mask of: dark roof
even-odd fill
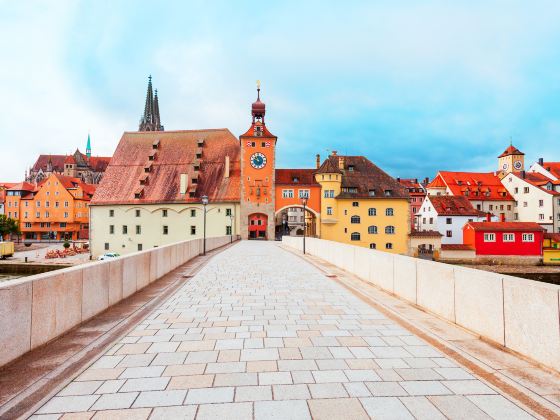
[[[240,151],[239,142],[228,129],[208,129],[202,130],[136,132],[124,132],[113,157],[93,198],[92,204],[138,204],[200,202],[201,196],[207,195],[210,201],[240,201]],[[183,196],[180,192],[180,174],[187,174],[189,182],[187,193]],[[230,170],[229,177],[225,177],[225,160],[227,155],[230,160]],[[144,181],[145,175],[149,175],[146,183]],[[150,167],[150,171],[146,172],[145,167]],[[191,182],[195,177],[198,183]],[[194,169],[198,164],[199,172]],[[201,152],[200,159],[196,154]],[[191,198],[190,192],[195,193]],[[144,183],[139,183],[142,178]]]
[[[543,227],[537,223],[533,222],[469,222],[464,225],[466,226],[470,226],[476,231],[501,231],[505,232],[514,231],[525,231],[529,232],[538,231],[546,231]]]
[[[438,215],[461,216],[484,216],[485,213],[475,209],[467,198],[463,196],[429,196],[429,199]]]
[[[521,151],[512,145],[510,145],[502,154],[497,157],[499,158],[511,155],[525,155]]]
[[[439,237],[443,236],[439,231],[431,230],[422,231],[418,231],[414,230],[408,235],[411,237]]]
[[[407,189],[389,175],[363,156],[346,156],[330,155],[316,173],[342,173],[342,179],[341,188],[357,188],[357,193],[342,191],[337,198],[369,198],[373,199],[386,198],[410,198]],[[344,163],[342,171],[339,168],[339,161],[342,158]],[[386,191],[391,191],[389,196],[385,195]],[[374,195],[369,194],[373,191]]]
[[[466,244],[442,244],[441,246],[441,250],[473,250],[475,249],[472,245]]]
[[[96,172],[103,172],[109,164],[111,157],[106,157],[92,156],[89,158],[84,154],[78,150],[72,155],[40,155],[32,168],[33,171],[38,171],[41,169],[46,172],[49,160],[51,161],[53,171],[58,172],[64,172],[64,162],[77,164],[80,166],[89,167]]]
[[[319,186],[314,177],[315,169],[275,169],[275,183],[278,185],[310,185]]]

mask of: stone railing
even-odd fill
[[[159,247],[131,254],[111,260],[95,262],[5,282],[0,284],[0,367],[33,349],[50,341],[143,288],[183,264],[202,253],[203,245],[202,239],[195,239]],[[231,240],[230,236],[207,238],[206,249],[209,251],[228,244]]]
[[[412,303],[447,320],[459,325],[484,338],[514,351],[556,371],[560,371],[560,286],[548,284],[506,275],[418,259],[320,239],[306,238],[306,252],[327,261],[396,296]],[[282,242],[288,246],[302,251],[302,238],[284,236]]]

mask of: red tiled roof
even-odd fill
[[[335,167],[337,173],[342,173],[342,181],[341,183],[342,191],[336,198],[367,198],[371,199],[390,198],[410,198],[407,189],[389,175],[363,156],[346,156],[330,155],[316,173],[333,173]],[[338,165],[341,157],[344,161],[344,169],[340,170]],[[344,191],[345,188],[356,188],[356,193]],[[385,191],[390,191],[390,196],[385,195]],[[369,193],[374,191],[374,196]]]
[[[210,201],[238,201],[240,197],[240,151],[239,142],[228,129],[209,129],[201,130],[140,132],[125,132],[122,137],[111,161],[105,172],[104,176],[93,197],[92,204],[135,204],[200,202],[201,195],[207,195]],[[192,197],[180,194],[180,174],[188,174],[189,186],[195,187],[196,195]],[[140,178],[146,173],[144,168],[151,164],[148,183],[140,186]],[[200,169],[197,184],[192,183],[195,173],[194,164],[200,160]],[[230,157],[230,177],[224,177],[226,155]],[[160,140],[154,161],[149,159],[149,155],[154,151],[153,146],[156,140]],[[195,156],[199,148],[198,143],[203,139],[202,154],[200,159]],[[140,198],[135,198],[135,193],[140,187],[144,187]]]
[[[544,234],[544,237],[548,239],[552,239],[553,241],[558,242],[560,243],[560,233],[548,233],[548,232]]]
[[[467,197],[461,196],[448,196],[443,195],[441,196],[430,196],[428,197],[438,215],[445,215],[480,216],[484,216],[485,213],[475,209],[470,202]]]
[[[91,156],[89,159],[89,166],[96,172],[104,172],[109,164],[111,160],[111,157],[105,157]]]
[[[502,154],[497,157],[499,158],[511,155],[523,155],[525,154],[511,144]]]
[[[536,172],[514,172],[513,174],[520,178],[537,187],[543,191],[552,195],[560,195],[560,192],[555,191],[546,189],[545,186],[548,184],[556,185],[558,183],[552,180],[546,176],[540,173]]]
[[[443,188],[447,187],[442,177],[440,176],[436,176],[427,186],[427,188]]]
[[[410,178],[412,179],[397,179],[399,183],[405,187],[408,191],[411,196],[425,196],[426,192],[423,186],[418,181],[418,179],[414,179]]]
[[[549,172],[556,177],[560,179],[560,162],[544,162],[542,166]]]
[[[275,183],[279,185],[312,185],[319,186],[314,177],[315,169],[275,169]]]
[[[71,155],[70,155],[66,157],[64,161],[65,164],[74,164],[76,163],[74,157]]]
[[[252,137],[257,141],[260,137],[275,137],[267,128],[265,124],[263,124],[256,122],[258,123],[253,123],[249,128],[242,136],[243,137],[247,136]],[[261,125],[262,129],[262,135],[260,136],[255,136],[255,127],[256,127]]]
[[[538,231],[546,231],[543,227],[537,223],[533,222],[469,222],[464,226],[470,226],[476,231],[525,231],[529,232]]]
[[[449,188],[453,196],[465,196],[470,200],[484,201],[488,200],[501,201],[513,201],[513,198],[502,184],[498,176],[494,173],[460,172],[440,171],[436,177],[427,187],[433,187],[441,183]]]
[[[32,168],[33,171],[37,171],[40,169],[46,171],[49,160],[51,160],[53,171],[58,172],[64,172],[64,163],[77,163],[74,155],[40,155]],[[75,152],[82,156],[81,161],[85,162],[96,172],[103,172],[108,165],[112,157],[105,157],[93,156],[88,159],[86,155],[78,151]]]
[[[52,167],[54,171],[63,172],[64,166],[64,162],[66,158],[66,155],[45,155],[41,154],[38,158],[32,168],[33,171],[38,171],[41,169],[44,171],[46,171],[49,160],[51,161]]]
[[[471,245],[467,244],[442,244],[441,246],[441,250],[449,250],[447,251],[456,250],[458,251],[463,250],[472,250],[476,249]]]
[[[30,192],[35,190],[36,189],[35,185],[32,184],[27,182],[22,182],[15,184],[10,188],[7,190],[18,191],[28,191]]]

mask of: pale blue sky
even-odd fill
[[[90,130],[94,155],[112,154],[124,130],[136,130],[143,107],[148,73],[159,91],[162,120],[167,130],[228,127],[236,136],[245,131],[250,121],[250,105],[255,97],[255,79],[261,79],[269,129],[279,137],[278,157],[279,167],[313,166],[315,154],[334,149],[346,154],[363,154],[396,177],[433,177],[438,170],[495,170],[497,156],[508,144],[510,136],[531,162],[542,156],[551,161],[560,159],[560,1],[349,1],[285,2],[89,1],[53,2],[0,0],[0,146],[0,181],[18,181],[40,153],[71,153],[79,146],[83,151]]]

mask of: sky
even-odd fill
[[[333,150],[349,155],[364,155],[395,177],[432,178],[438,170],[487,171],[497,170],[497,156],[513,141],[530,163],[542,157],[549,161],[560,161],[560,1],[548,1],[398,1],[180,1],[0,1],[0,182],[20,181],[39,154],[71,154],[78,148],[83,151],[90,132],[93,155],[112,155],[123,132],[137,130],[144,103],[149,73],[159,94],[161,118],[166,130],[226,128],[239,137],[250,125],[250,105],[256,98],[255,81],[262,80],[262,100],[267,104],[266,126],[278,137],[277,167],[314,167],[317,152],[323,158]]]

